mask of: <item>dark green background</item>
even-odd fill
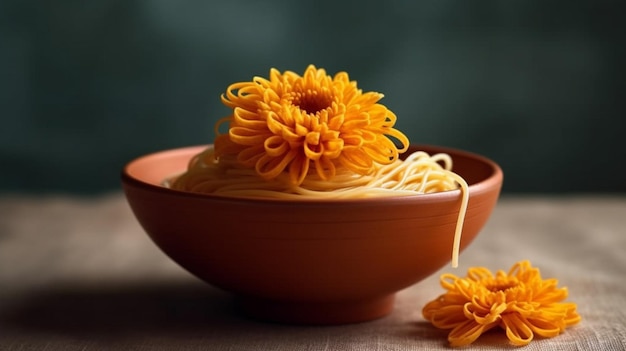
[[[125,162],[144,153],[167,148],[212,142],[214,121],[228,113],[218,98],[229,83],[267,75],[271,67],[302,72],[310,62],[333,73],[345,69],[362,89],[385,93],[384,103],[399,116],[397,127],[407,133],[412,142],[445,145],[481,153],[499,162],[505,173],[504,192],[626,192],[625,102],[626,74],[624,7],[620,1],[559,2],[535,1],[287,1],[135,1],[131,0],[49,1],[7,0],[0,2],[0,192],[95,193],[119,190],[119,171]]]

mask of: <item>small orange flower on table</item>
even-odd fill
[[[508,273],[499,270],[494,276],[488,269],[481,267],[470,268],[466,278],[460,278],[452,274],[443,274],[440,280],[442,287],[448,291],[424,306],[422,313],[424,317],[436,327],[442,329],[451,329],[448,338],[451,346],[461,346],[471,344],[483,333],[495,327],[504,329],[508,338],[513,345],[522,346],[531,342],[535,335],[547,338],[556,336],[565,330],[565,328],[579,322],[582,318],[576,311],[576,303],[561,302],[567,297],[568,292],[566,288],[558,288],[556,279],[542,279],[539,269],[531,266],[530,262],[522,261],[515,264]]]

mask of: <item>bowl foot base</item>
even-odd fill
[[[273,300],[247,297],[237,297],[237,304],[244,314],[256,319],[267,321],[290,324],[329,325],[356,323],[369,321],[383,317],[391,313],[394,304],[395,294],[385,295],[386,296],[353,301],[330,302],[292,301]]]

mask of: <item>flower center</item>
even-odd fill
[[[500,277],[499,278],[493,279],[484,283],[484,286],[491,292],[505,291],[518,286],[520,282],[516,278],[512,277],[508,277],[504,278]]]
[[[330,107],[332,103],[332,97],[328,91],[321,91],[308,89],[305,91],[299,91],[293,93],[291,101],[293,105],[297,106],[302,110],[309,114],[313,115],[320,111],[324,110]]]

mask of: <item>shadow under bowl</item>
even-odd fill
[[[340,324],[369,321],[391,313],[396,292],[417,283],[450,262],[455,228],[461,202],[461,190],[409,196],[365,199],[329,200],[287,200],[231,198],[173,190],[162,186],[164,180],[185,170],[191,157],[201,152],[207,146],[195,146],[158,152],[141,157],[127,164],[122,172],[122,185],[129,204],[138,221],[150,237],[165,254],[191,273],[210,284],[232,293],[247,314],[263,320],[300,324]],[[445,152],[453,158],[453,170],[467,181],[469,188],[469,202],[463,227],[460,249],[465,249],[486,223],[498,199],[503,177],[500,167],[489,159],[466,151],[425,145],[412,145],[409,152],[421,150],[431,154]]]

